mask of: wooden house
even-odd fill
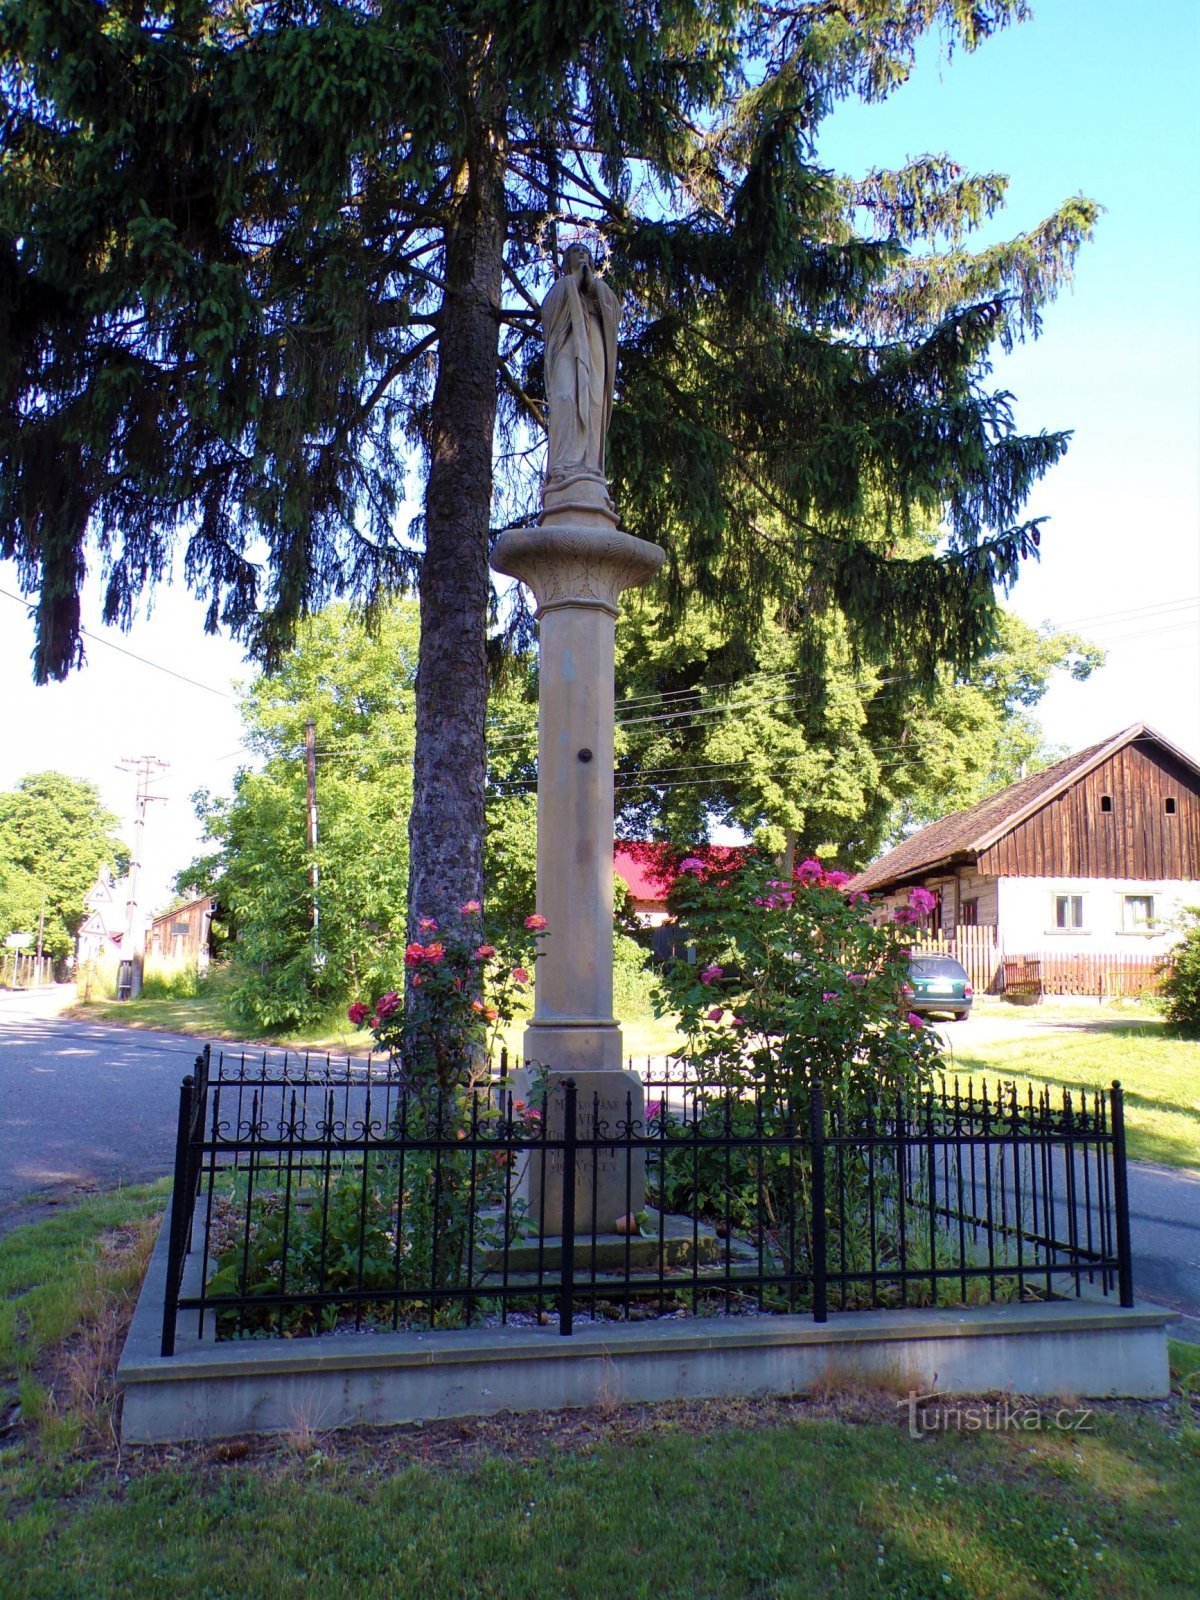
[[[885,909],[904,903],[911,888],[918,885],[935,894],[937,904],[926,931],[933,941],[957,949],[978,987],[1001,987],[1004,960],[1037,966],[1044,992],[1112,993],[1154,987],[1156,966],[1179,934],[1175,923],[1182,908],[1200,898],[1200,764],[1145,724],[1137,724],[910,836],[853,880],[853,887],[869,892]]]
[[[203,896],[155,917],[152,923],[146,951],[148,958],[179,964],[194,964],[201,972],[208,967],[210,948],[210,931],[214,908],[213,897]]]

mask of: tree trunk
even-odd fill
[[[451,915],[464,901],[482,898],[485,807],[486,621],[490,587],[488,563],[502,259],[505,231],[503,156],[491,129],[483,128],[455,180],[458,202],[446,242],[446,290],[441,310],[438,369],[431,411],[429,471],[425,505],[425,549],[419,585],[421,632],[415,695],[416,717],[413,800],[410,821],[409,928],[414,939],[419,918]]]

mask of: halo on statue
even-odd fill
[[[597,273],[603,273],[607,265],[610,253],[606,247],[604,235],[595,228],[577,227],[570,230],[557,229],[548,250],[548,254],[557,277],[563,271],[567,254],[572,248],[581,247],[587,250]]]

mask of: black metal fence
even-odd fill
[[[806,1311],[820,1322],[832,1311],[1110,1294],[1133,1304],[1121,1091],[1050,1095],[955,1082],[915,1094],[849,1094],[814,1082],[788,1091],[704,1082],[682,1061],[647,1068],[619,1111],[582,1103],[573,1082],[535,1076],[522,1098],[507,1071],[474,1092],[429,1098],[409,1091],[388,1061],[212,1059],[207,1049],[181,1088],[162,1351],[173,1354],[179,1316],[193,1317],[198,1335],[228,1338],[370,1329],[552,1323],[569,1335],[577,1321]]]

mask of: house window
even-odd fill
[[[1169,796],[1164,799],[1165,811],[1167,815],[1172,815],[1176,814],[1176,801],[1175,797]]]
[[[1053,897],[1054,928],[1059,931],[1069,931],[1078,930],[1083,927],[1083,895],[1061,894]]]
[[[1152,931],[1154,924],[1154,897],[1150,895],[1126,895],[1122,897],[1122,928],[1124,932],[1147,933]]]
[[[1113,803],[1111,795],[1103,794],[1100,798],[1100,808],[1102,813],[1111,813],[1113,809]]]
[[[959,917],[960,925],[973,926],[978,926],[978,910],[979,902],[977,898],[964,899],[961,903]]]

